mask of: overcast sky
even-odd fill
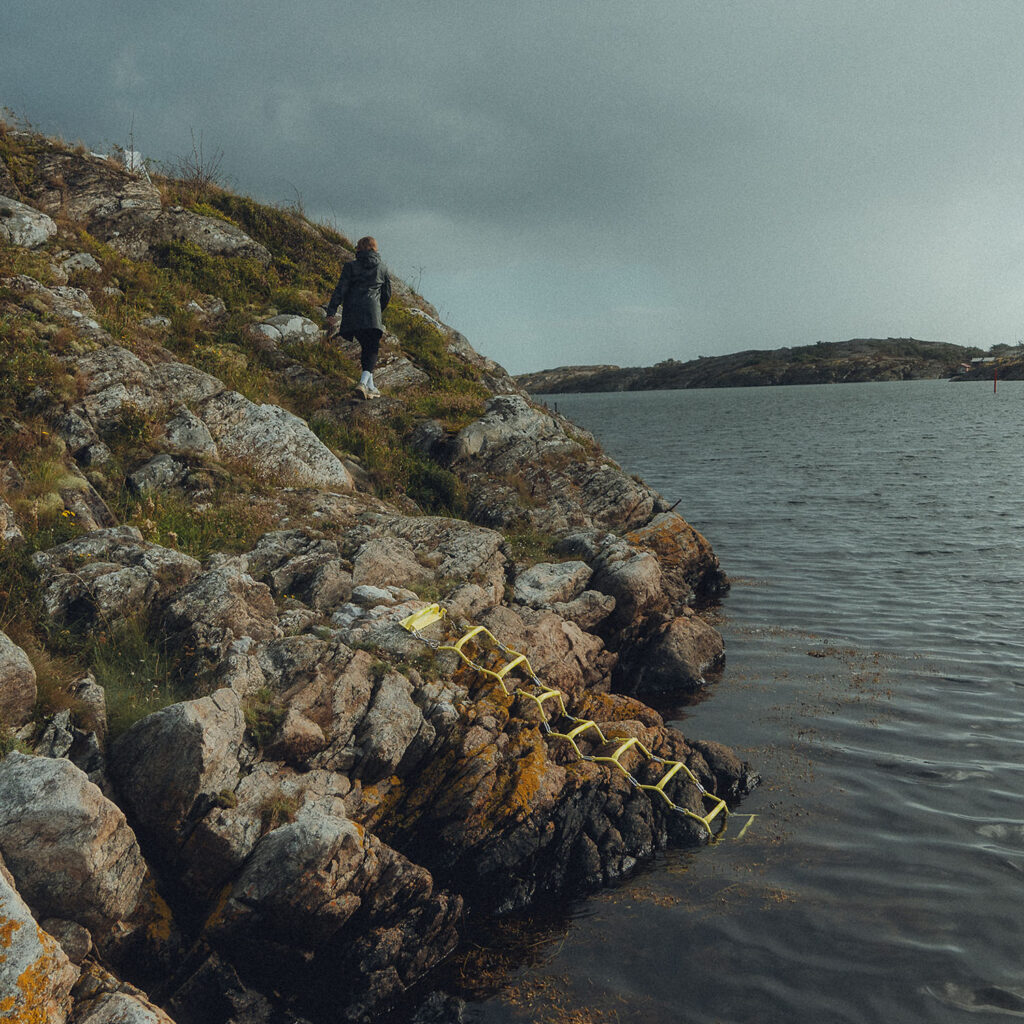
[[[353,237],[374,233],[391,268],[419,289],[476,347],[515,373],[573,363],[649,364],[660,360],[862,337],[906,336],[982,346],[1024,338],[1024,4],[1015,0],[861,0],[564,0],[380,0],[141,2],[7,0],[0,15],[0,102],[47,132],[100,149],[126,142],[133,123],[136,148],[162,162],[188,153],[193,130],[235,188],[272,203],[300,200],[308,213]]]

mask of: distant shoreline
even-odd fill
[[[993,363],[964,373],[962,367],[983,354],[979,349],[909,338],[861,339],[774,350],[749,350],[722,356],[704,357],[684,362],[670,359],[649,367],[621,367],[610,365],[568,366],[515,376],[516,382],[530,394],[546,394],[769,386],[832,383],[856,383],[926,379],[987,379],[993,373]]]

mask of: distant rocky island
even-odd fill
[[[620,367],[611,365],[567,366],[516,376],[516,383],[529,393],[538,394],[811,384],[951,378],[983,353],[981,349],[908,338],[860,339],[770,350],[752,350],[685,361],[669,359],[649,367]]]

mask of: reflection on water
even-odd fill
[[[729,743],[758,767],[765,781],[741,810],[758,816],[740,841],[735,828],[712,849],[668,852],[627,884],[576,904],[573,916],[501,993],[473,1005],[479,1021],[830,1022],[1009,1020],[1024,1017],[1024,982],[1019,923],[1024,907],[1024,642],[1015,625],[1024,572],[1024,496],[1018,483],[1018,441],[1024,421],[1024,385],[1007,385],[995,396],[981,384],[916,383],[557,397],[561,411],[594,432],[627,471],[641,473],[711,539],[726,571],[738,578],[715,623],[727,639],[727,665],[708,698],[695,705],[661,709],[687,733]]]

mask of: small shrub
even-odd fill
[[[221,789],[214,798],[214,806],[223,809],[235,808],[238,804],[238,796],[233,790],[225,789]]]

